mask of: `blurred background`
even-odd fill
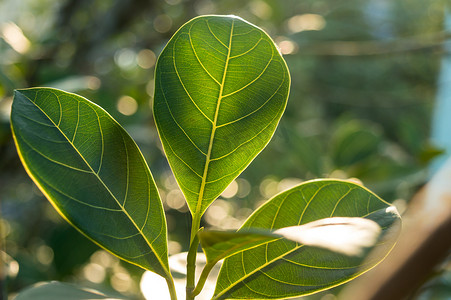
[[[159,1],[143,0],[1,0],[0,8],[0,238],[2,249],[4,292],[10,300],[20,289],[40,281],[59,280],[118,292],[142,300],[139,284],[143,271],[119,260],[96,246],[70,227],[52,208],[26,174],[18,158],[9,128],[9,118],[13,89],[37,86],[50,86],[78,93],[99,104],[123,125],[136,141],[148,161],[161,193],[168,221],[170,255],[187,250],[190,224],[188,209],[167,164],[152,117],[155,60],[173,33],[189,19],[202,14],[235,14],[265,29],[278,45],[290,68],[292,84],[288,107],[271,143],[208,210],[204,218],[204,226],[235,230],[265,200],[277,193],[303,181],[320,177],[348,178],[357,177],[369,188],[403,212],[412,196],[428,180],[431,160],[444,152],[443,145],[433,141],[434,108],[441,90],[449,83],[441,74],[441,62],[446,56],[445,40],[451,36],[445,27],[445,1],[403,0],[164,0]],[[416,287],[413,299],[451,299],[451,268],[444,263],[443,269],[423,285]],[[334,300],[336,289],[311,296],[307,299]]]

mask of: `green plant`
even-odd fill
[[[187,262],[186,299],[194,299],[200,292],[211,269],[218,261],[225,259],[218,277],[213,299],[276,299],[300,296],[320,291],[348,281],[373,267],[386,256],[395,243],[397,234],[384,234],[400,218],[394,208],[361,185],[350,181],[327,179],[305,182],[275,196],[254,212],[237,232],[208,231],[200,227],[200,220],[206,209],[247,166],[270,140],[285,108],[289,90],[290,78],[286,64],[273,42],[264,31],[235,16],[203,16],[191,20],[178,30],[164,49],[157,62],[155,81],[154,117],[164,149],[176,179],[184,195],[193,218]],[[166,280],[172,299],[176,299],[174,282],[168,261],[166,221],[158,191],[148,166],[136,144],[120,125],[104,110],[88,100],[77,95],[49,88],[34,88],[16,91],[11,114],[11,125],[19,155],[28,173],[55,208],[66,220],[95,243],[126,261],[161,275]],[[199,243],[208,259],[197,284],[194,276]],[[365,255],[373,247],[376,253],[364,261]]]

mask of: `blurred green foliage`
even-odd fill
[[[277,43],[288,64],[292,79],[291,93],[287,110],[271,143],[206,213],[205,226],[236,229],[261,201],[301,181],[318,177],[358,178],[383,198],[402,207],[426,178],[425,168],[430,159],[441,152],[429,143],[431,116],[437,84],[437,77],[445,34],[442,29],[444,1],[402,0],[282,0],[223,1],[215,0],[171,0],[159,1],[137,0],[2,0],[0,4],[0,230],[8,293],[12,296],[21,288],[42,280],[59,280],[83,282],[92,286],[101,284],[122,293],[139,295],[140,269],[120,262],[88,241],[60,218],[27,176],[16,153],[9,128],[9,114],[13,89],[35,86],[51,86],[78,93],[98,103],[123,125],[136,141],[146,157],[160,189],[167,213],[171,254],[187,249],[190,220],[187,208],[164,156],[153,121],[151,107],[154,88],[153,75],[156,58],[170,37],[183,23],[200,14],[236,14],[265,29]]]

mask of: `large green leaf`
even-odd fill
[[[70,223],[96,243],[128,262],[135,264],[169,278],[167,253],[166,222],[158,192],[149,169],[139,149],[132,139],[118,123],[104,110],[88,100],[77,95],[49,88],[37,88],[16,91],[11,114],[11,124],[18,152],[27,172],[59,213]]]
[[[352,255],[336,252],[333,243],[340,245],[340,234],[333,236],[339,242],[330,240],[331,248],[313,247],[282,239],[265,244],[237,254],[225,259],[217,283],[214,299],[232,298],[237,299],[276,299],[300,296],[324,290],[348,281],[373,267],[385,257],[396,241],[400,226],[392,226],[394,231],[387,234],[388,227],[400,219],[396,209],[360,185],[345,181],[335,180],[317,180],[304,183],[274,197],[252,214],[239,231],[257,228],[274,230],[281,228],[300,225],[326,218],[337,217],[362,217],[376,222],[382,228],[382,233],[376,245],[374,254],[364,261],[362,255]]]
[[[272,136],[286,105],[290,81],[286,64],[272,41],[265,32],[240,18],[233,16],[202,16],[189,21],[173,36],[159,57],[156,69],[154,111],[155,121],[167,156],[178,183],[186,197],[190,209],[193,214],[201,215],[211,203],[246,167],[266,145]]]

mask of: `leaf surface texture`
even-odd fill
[[[158,192],[149,169],[137,145],[121,126],[104,110],[88,100],[77,95],[50,88],[36,88],[16,91],[13,104],[11,118],[12,128],[19,154],[27,172],[52,204],[62,216],[80,231],[100,246],[127,261],[169,278],[167,257],[166,222]]]
[[[266,145],[272,136],[286,105],[290,80],[286,64],[272,41],[265,32],[238,17],[230,16],[204,16],[193,19],[186,24],[172,37],[157,61],[155,84],[154,116],[163,146],[178,183],[186,198],[192,214],[201,214],[246,167]]]
[[[362,186],[350,182],[337,180],[315,180],[297,186],[274,197],[252,214],[239,231],[245,231],[253,228],[275,230],[286,227],[302,225],[322,219],[338,217],[365,218],[376,222],[383,232],[376,244],[374,253],[366,261],[362,255],[348,255],[320,247],[313,247],[282,239],[268,243],[234,255],[224,260],[218,279],[214,299],[279,299],[306,295],[336,286],[352,279],[373,267],[385,257],[396,242],[399,226],[393,226],[393,231],[387,231],[394,224],[399,225],[399,216],[393,207]]]

